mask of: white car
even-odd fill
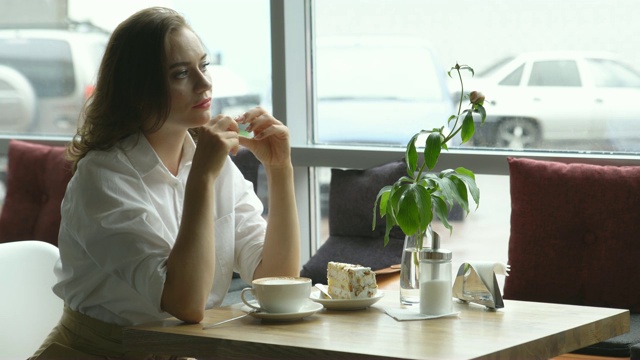
[[[0,129],[7,132],[15,133],[26,132],[30,130],[34,124],[36,112],[36,95],[29,81],[18,71],[10,67],[0,65]]]
[[[611,144],[640,141],[640,74],[616,55],[602,52],[539,52],[524,54],[498,63],[485,74],[479,74],[466,88],[482,91],[486,96],[485,106],[488,116],[484,126],[478,127],[473,140],[475,145],[502,147],[518,149],[539,147],[545,141],[607,141]]]

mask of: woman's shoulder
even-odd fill
[[[148,160],[138,156],[132,156],[131,151],[134,150],[125,143],[121,142],[116,145],[106,150],[93,150],[88,152],[85,157],[78,162],[76,170],[72,180],[75,186],[79,186],[83,188],[92,188],[104,191],[104,188],[125,186],[129,183],[131,187],[137,188],[141,177],[140,166],[148,166]],[[142,165],[136,166],[136,162]]]
[[[132,167],[123,150],[118,147],[113,147],[107,150],[93,150],[88,152],[85,157],[78,162],[76,174],[98,173],[103,174],[111,172],[120,173],[132,168]]]
[[[95,150],[89,151],[83,159],[78,164],[78,172],[82,169],[122,172],[128,170],[135,170],[136,168],[154,166],[157,159],[150,146],[143,136],[131,135],[117,143],[108,149],[102,150]]]

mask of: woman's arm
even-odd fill
[[[257,278],[269,276],[299,276],[300,266],[300,234],[294,187],[293,167],[291,161],[288,128],[260,107],[250,110],[236,121],[249,124],[248,131],[253,131],[255,137],[251,139],[240,137],[240,144],[250,149],[261,162],[266,170],[269,195],[269,215],[262,256],[262,260],[255,270],[253,277]]]
[[[206,303],[213,284],[215,272],[215,189],[214,184],[222,169],[230,151],[238,151],[238,131],[237,124],[230,117],[219,116],[200,129],[197,146],[186,186],[183,213],[178,235],[167,261],[167,274],[162,296],[162,309],[181,320],[188,322],[199,322],[203,319]]]
[[[262,259],[254,274],[254,278],[270,276],[299,276],[300,270],[300,231],[294,189],[293,166],[289,164],[285,166],[273,167],[265,167],[269,191],[269,214]]]
[[[162,306],[163,310],[184,321],[196,323],[202,320],[207,299],[213,283],[215,264],[215,238],[214,215],[213,211],[215,198],[213,180],[206,176],[190,176],[186,185],[183,215],[179,232],[174,246],[167,261],[167,274],[162,296]]]

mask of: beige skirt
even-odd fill
[[[150,354],[133,354],[125,351],[122,339],[123,327],[103,322],[72,310],[65,305],[62,317],[57,325],[30,359],[31,360],[56,359],[172,359],[177,359],[180,357],[174,357]]]

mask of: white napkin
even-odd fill
[[[385,313],[393,318],[398,321],[421,320],[426,320],[446,317],[457,316],[461,312],[455,312],[439,315],[428,315],[420,314],[418,305],[413,307],[401,308],[384,308]]]
[[[479,303],[493,309],[504,308],[501,291],[497,282],[496,274],[507,276],[510,269],[509,265],[500,262],[484,261],[470,261],[462,264],[459,269],[453,285],[453,296],[464,301]],[[490,293],[493,299],[485,299],[483,294],[485,290]],[[469,275],[466,274],[467,265],[473,269]]]
[[[468,263],[473,267],[484,283],[492,294],[496,294],[494,287],[494,276],[495,274],[508,276],[508,272],[510,268],[509,265],[500,262],[482,261],[469,261]]]

